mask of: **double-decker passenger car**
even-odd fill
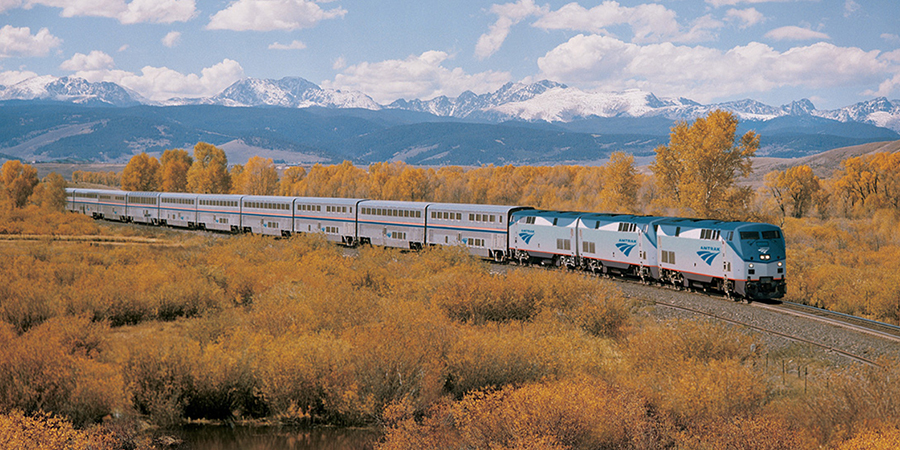
[[[159,192],[127,192],[126,197],[126,220],[133,222],[151,224],[155,225],[159,223]]]
[[[242,196],[241,201],[241,223],[243,231],[276,236],[290,236],[293,231],[293,213],[294,197],[268,196]]]
[[[451,246],[461,244],[466,246],[471,254],[500,261],[506,258],[509,242],[509,220],[512,213],[528,208],[512,206],[442,203],[433,203],[428,205],[427,227],[428,231],[427,244]]]
[[[359,204],[364,199],[322,198],[299,197],[295,199],[294,214],[294,231],[300,233],[310,233],[323,232],[329,241],[339,242],[352,246],[358,243],[357,225],[357,215],[359,211]]]
[[[429,203],[415,202],[372,200],[365,200],[358,204],[359,212],[357,220],[358,235],[360,242],[389,247],[412,249],[421,249],[425,243],[426,209]]]
[[[71,196],[66,196],[71,199],[70,210],[96,218],[100,218],[100,211],[98,202],[99,198],[99,190],[83,189],[71,189],[66,192],[71,192]]]
[[[110,190],[108,191],[96,190],[99,217],[109,220],[122,221],[126,220],[126,198],[127,192]]]
[[[224,231],[238,232],[243,231],[241,224],[241,200],[243,196],[239,195],[219,194],[198,194],[197,221],[198,227],[202,229]]]
[[[198,225],[197,210],[197,206],[198,194],[180,193],[168,193],[164,192],[159,194],[159,220],[161,224],[178,227],[189,228],[194,228]]]

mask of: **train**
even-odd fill
[[[194,229],[281,236],[303,233],[321,233],[330,241],[349,246],[370,245],[417,250],[429,246],[464,246],[470,254],[497,262],[566,267],[605,275],[626,277],[681,288],[717,291],[730,298],[752,300],[783,298],[786,291],[786,248],[782,228],[764,223],[602,213],[543,210],[525,206],[514,206],[375,200],[370,199],[144,192],[67,188],[67,210],[101,219]]]

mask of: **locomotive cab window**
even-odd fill
[[[760,239],[760,235],[759,232],[755,231],[742,231],[741,233],[740,231],[740,236],[741,240],[756,240]]]

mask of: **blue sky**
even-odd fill
[[[510,82],[549,79],[586,90],[617,91],[641,89],[663,97],[685,97],[704,103],[753,98],[775,106],[808,97],[821,109],[833,109],[878,96],[900,99],[900,4],[897,0],[766,0],[560,1],[520,0],[514,2],[391,0],[0,0],[0,84],[9,85],[32,76],[79,76],[92,81],[114,81],[154,100],[214,95],[243,77],[276,78],[300,76],[328,88],[361,90],[383,104],[399,98],[432,98],[439,95],[455,96],[466,90],[484,94]]]

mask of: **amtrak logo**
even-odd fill
[[[530,240],[534,237],[534,231],[530,231],[526,230],[519,233],[519,237],[527,244],[530,244]]]
[[[703,250],[697,252],[698,256],[707,264],[711,266],[714,259],[719,255],[719,251],[709,251]]]
[[[629,243],[625,242],[621,242],[616,244],[616,247],[621,251],[622,251],[625,256],[628,257],[630,253],[636,246],[636,244]]]

